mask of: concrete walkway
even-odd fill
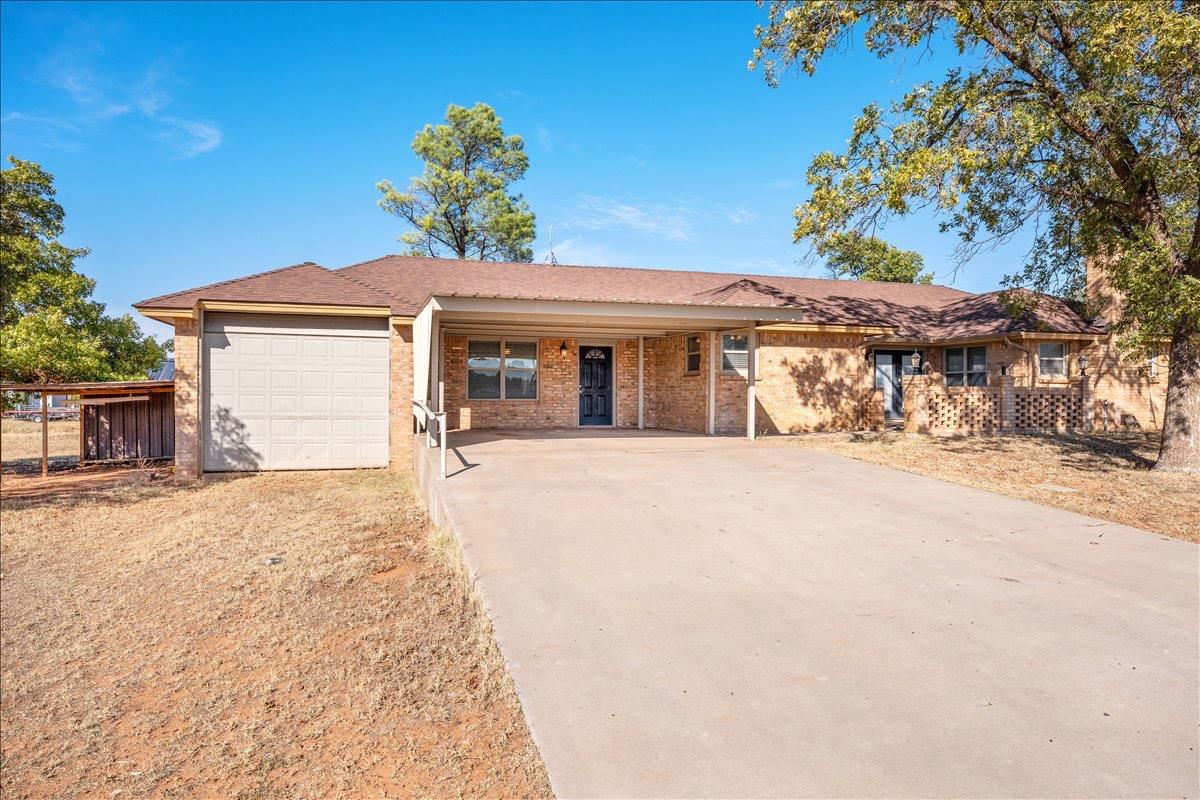
[[[469,466],[440,484],[444,520],[460,537],[556,792],[563,797],[1195,797],[1199,794],[1200,582],[1197,546],[1034,504],[819,452],[740,440],[605,432],[458,433],[451,442]]]

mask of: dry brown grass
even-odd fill
[[[1,788],[4,797],[143,796],[303,797],[356,796],[512,797],[549,795],[548,783],[498,652],[452,543],[433,535],[406,481],[392,472],[268,473],[181,486],[168,479],[86,495],[4,500],[0,715],[3,749]]]
[[[1200,542],[1200,477],[1193,475],[1151,473],[1159,442],[1155,433],[1111,433],[1088,435],[1044,435],[935,437],[890,432],[878,433],[822,434],[774,438],[777,443],[828,450],[850,457],[1040,503],[1187,540]]]
[[[23,420],[6,418],[0,420],[0,457],[6,470],[40,468],[41,450],[41,424]],[[52,461],[75,463],[79,456],[79,420],[58,420],[49,422],[49,455]]]

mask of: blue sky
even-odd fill
[[[375,183],[386,177],[401,186],[421,170],[408,145],[420,126],[441,120],[447,104],[490,103],[503,118],[506,131],[524,136],[531,163],[526,179],[517,185],[537,215],[536,259],[545,258],[551,224],[559,262],[822,276],[824,268],[791,240],[793,207],[807,195],[803,173],[815,152],[843,147],[854,117],[868,102],[895,99],[914,83],[939,77],[955,59],[952,51],[899,67],[868,55],[860,44],[825,61],[816,77],[793,76],[774,90],[746,67],[764,11],[751,4],[396,4],[132,5],[3,3],[0,57],[0,150],[38,162],[55,174],[67,221],[67,243],[93,250],[79,267],[98,281],[97,297],[119,312],[145,297],[307,260],[335,267],[400,250],[401,223],[378,208]],[[1018,266],[1025,250],[1019,243],[982,256],[955,273],[954,243],[928,216],[891,223],[885,238],[922,253],[940,281],[973,291],[987,291]],[[143,319],[144,328],[161,335],[170,329]]]

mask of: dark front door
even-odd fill
[[[609,425],[613,424],[612,399],[612,347],[580,347],[579,411],[579,425]]]

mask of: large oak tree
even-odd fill
[[[919,85],[885,109],[873,103],[855,120],[845,153],[820,153],[809,167],[812,196],[797,208],[795,237],[818,245],[847,230],[868,230],[887,217],[927,210],[940,215],[943,229],[959,234],[964,259],[1033,225],[1035,244],[1024,267],[1007,281],[1063,294],[1079,288],[1086,259],[1102,262],[1125,302],[1117,328],[1125,349],[1147,353],[1169,340],[1168,389],[1158,469],[1200,471],[1200,4],[1192,0],[1139,0],[1135,2],[984,2],[964,0],[777,0],[768,4],[769,19],[755,31],[759,41],[750,67],[762,65],[770,84],[795,68],[811,75],[827,53],[842,51],[858,36],[876,57],[901,59],[928,48],[955,47],[963,65],[948,71],[941,83]]]

